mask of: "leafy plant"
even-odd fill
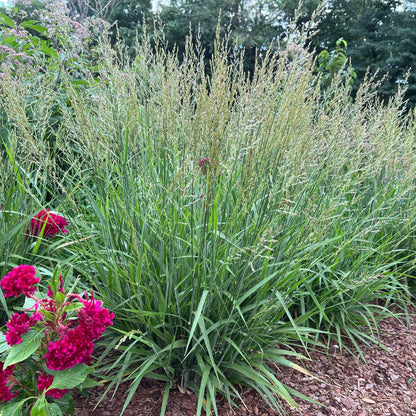
[[[17,415],[28,414],[32,416],[52,413],[58,415],[73,413],[73,405],[67,391],[81,385],[93,370],[91,366],[94,342],[112,322],[114,315],[101,306],[101,301],[95,300],[92,294],[80,295],[64,289],[64,278],[59,273],[59,268],[55,269],[46,297],[35,291],[39,280],[35,268],[27,265],[20,265],[7,274],[0,282],[5,297],[24,295],[26,299],[22,313],[14,313],[6,324],[7,332],[0,337],[0,379],[1,383],[0,410],[3,415]],[[57,400],[50,403],[48,399]]]
[[[350,85],[352,85],[357,76],[355,72],[351,66],[347,66],[347,57],[345,53],[347,47],[347,43],[342,37],[336,41],[334,50],[330,51],[323,49],[318,56],[318,67],[317,69],[318,73],[322,75],[321,81],[323,88],[328,88],[337,75],[341,81],[345,81]]]

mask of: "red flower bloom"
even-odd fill
[[[203,167],[205,164],[210,162],[210,158],[204,158],[200,160],[199,165],[201,167]]]
[[[199,161],[199,166],[201,169],[201,173],[205,176],[206,176],[208,168],[211,162],[211,159],[209,158],[204,158]],[[217,163],[217,166],[219,166],[219,160]],[[221,174],[221,169],[220,172]]]
[[[58,340],[54,342],[49,342],[48,351],[45,355],[47,367],[52,370],[64,370],[72,367],[80,363],[84,363],[89,364],[92,359],[91,355],[94,348],[94,344],[87,333],[85,333],[82,327],[78,326],[78,327],[65,331],[65,334]]]
[[[18,393],[17,391],[13,393],[12,393],[11,389],[12,388],[7,385],[8,384],[10,380],[8,380],[12,377],[15,365],[8,366],[4,371],[3,368],[3,364],[4,363],[0,362],[0,404],[3,400],[3,402],[7,402],[13,399]]]
[[[21,265],[14,268],[0,281],[0,286],[2,287],[5,297],[16,297],[20,294],[24,294],[26,296],[30,296],[34,294],[37,289],[33,286],[39,282],[39,278],[35,277],[36,271],[33,266],[25,265]]]
[[[11,346],[21,343],[22,339],[21,336],[25,333],[29,331],[30,327],[35,326],[38,321],[42,319],[41,315],[35,312],[31,317],[25,313],[20,314],[16,312],[6,324],[8,331],[6,334],[6,342]]]
[[[28,228],[28,234],[35,236],[39,236],[43,229],[43,236],[49,236],[51,237],[60,232],[64,233],[68,233],[68,230],[65,228],[68,224],[67,220],[62,216],[57,215],[50,212],[50,210],[42,210],[31,219],[31,223]]]
[[[84,299],[79,295],[73,295],[85,306],[78,310],[77,314],[78,320],[69,321],[67,325],[59,331],[61,336],[57,341],[49,343],[48,350],[45,356],[46,360],[46,366],[52,370],[63,370],[74,366],[80,363],[90,363],[92,359],[91,355],[94,348],[93,340],[98,339],[108,326],[113,325],[114,314],[109,312],[106,308],[101,308],[101,300],[95,300],[91,293],[91,298]]]
[[[47,389],[52,383],[54,378],[53,375],[41,374],[38,379],[37,386],[38,390],[43,391]],[[49,396],[55,399],[59,399],[63,397],[62,396],[68,392],[68,389],[50,389],[50,390],[46,392],[45,396]]]
[[[210,162],[210,158],[202,158],[199,163],[199,167],[201,168],[201,172],[205,177],[207,173],[207,169]]]
[[[95,300],[91,293],[91,300],[85,300],[79,299],[84,304],[84,308],[81,308],[78,312],[79,325],[84,331],[91,339],[99,339],[101,334],[104,332],[107,327],[113,324],[112,320],[113,320],[115,316],[114,313],[110,313],[106,308],[101,308],[102,301],[98,300]]]

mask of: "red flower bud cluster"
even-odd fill
[[[10,379],[13,375],[14,368],[15,366],[13,365],[9,366],[5,369],[3,369],[3,364],[4,363],[0,362],[0,404],[3,400],[3,402],[7,402],[13,399],[18,393],[17,391],[13,392],[12,391],[12,386],[7,385],[10,383]]]
[[[204,158],[200,160],[199,165],[202,175],[206,176],[208,171],[208,168],[211,162],[211,158]],[[219,166],[219,161],[217,161],[217,167],[219,167],[220,169],[219,173],[221,173],[221,168]]]
[[[31,219],[31,222],[28,228],[27,233],[33,236],[38,236],[43,232],[43,236],[47,237],[51,237],[60,232],[64,233],[68,233],[68,230],[65,228],[68,224],[67,220],[64,217],[50,212],[47,208],[46,210],[42,210]]]
[[[39,391],[43,391],[49,388],[49,387],[52,383],[54,378],[53,375],[43,374],[41,374],[38,379],[37,386],[37,387]],[[55,399],[60,399],[63,395],[67,393],[68,389],[55,389],[53,388],[46,392],[45,396],[49,396]]]
[[[21,314],[17,313],[13,314],[10,320],[6,324],[8,331],[6,335],[6,339],[7,343],[11,346],[18,344],[22,342],[21,336],[25,333],[29,331],[30,327],[35,326],[38,321],[42,319],[42,317],[39,313],[35,313],[30,316],[24,312]]]
[[[199,164],[200,170],[201,168],[201,172],[205,177],[207,174],[208,165],[210,164],[210,158],[204,158],[200,160]]]
[[[85,306],[78,310],[77,316],[78,318],[76,327],[66,327],[60,330],[61,337],[56,341],[49,343],[48,350],[45,356],[46,360],[46,366],[52,370],[63,370],[75,366],[76,364],[83,363],[89,364],[92,359],[91,355],[94,348],[94,340],[98,340],[107,327],[113,324],[114,314],[109,312],[107,309],[101,307],[101,301],[94,299],[91,294],[91,300],[85,300],[77,296],[81,303]]]
[[[44,336],[40,349],[41,353],[36,359],[36,363],[40,364],[40,375],[37,382],[37,388],[41,391],[47,390],[53,382],[53,376],[45,374],[44,365],[51,370],[63,370],[68,369],[78,364],[91,364],[94,345],[94,341],[98,340],[107,327],[113,324],[114,314],[103,308],[100,300],[94,299],[93,295],[65,294],[62,276],[59,276],[60,286],[55,281],[55,286],[59,296],[49,286],[47,294],[48,298],[38,299],[34,296],[35,290],[34,284],[39,283],[39,278],[35,278],[36,271],[33,266],[23,265],[15,268],[0,281],[0,285],[3,289],[5,297],[23,294],[35,301],[34,311],[30,316],[26,311],[20,314],[15,312],[7,323],[6,343],[13,346],[22,342],[22,335],[28,332],[31,327],[40,326]],[[0,362],[0,401],[10,401],[18,393],[12,393],[7,383],[12,376],[14,366],[10,366],[3,372],[3,363]],[[45,394],[57,399],[61,398],[68,390],[50,389]],[[80,307],[68,308],[74,301],[81,303]]]
[[[201,167],[202,167],[206,164],[210,162],[210,158],[204,158],[200,160],[199,165]]]
[[[20,265],[8,273],[0,282],[0,286],[2,287],[5,297],[16,297],[21,294],[23,294],[26,296],[30,296],[34,294],[37,289],[33,286],[39,282],[39,278],[35,277],[36,271],[33,266],[25,265]]]

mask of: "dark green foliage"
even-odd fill
[[[278,43],[284,47],[286,29],[295,16],[299,27],[309,21],[314,12],[322,3],[318,0],[305,0],[300,8],[297,0],[259,0],[252,2],[245,0],[172,0],[161,6],[157,13],[153,13],[151,0],[115,0],[107,7],[108,0],[87,0],[82,2],[69,1],[68,6],[72,14],[82,20],[89,16],[106,18],[112,25],[113,40],[122,39],[131,55],[135,55],[136,35],[142,36],[146,24],[147,32],[162,31],[168,50],[177,49],[181,60],[185,50],[185,39],[191,32],[194,46],[206,53],[206,68],[209,73],[209,60],[212,55],[216,32],[219,27],[221,36],[230,31],[230,41],[237,49],[245,51],[244,68],[248,73],[253,73],[256,56],[261,59],[267,50],[279,51]],[[399,10],[400,0],[330,0],[316,19],[319,23],[318,30],[310,40],[310,47],[319,53],[334,50],[338,68],[343,58],[333,46],[335,41],[342,38],[348,43],[348,49],[342,52],[350,61],[358,78],[353,87],[355,93],[367,74],[383,81],[379,88],[379,96],[386,102],[402,86],[407,88],[406,97],[410,108],[416,104],[416,81],[414,69],[408,73],[408,69],[416,67],[416,55],[413,47],[416,35],[414,29],[416,22],[415,11],[406,3]],[[23,6],[30,16],[39,5],[33,1],[31,6]],[[79,11],[81,3],[86,7]],[[331,68],[332,75],[328,78],[333,78],[334,72]],[[324,84],[329,80],[324,77]]]
[[[396,12],[392,17],[390,27],[386,28],[389,32],[385,34],[386,39],[390,37],[391,50],[384,64],[388,74],[386,81],[381,87],[381,93],[388,96],[397,88],[398,84],[408,87],[405,96],[409,101],[409,106],[413,108],[416,104],[416,52],[415,48],[416,36],[416,11],[410,11],[404,12]],[[408,77],[406,82],[406,74],[408,71]]]
[[[164,37],[170,49],[176,48],[179,52],[179,56],[183,56],[185,49],[186,37],[191,33],[195,42],[201,50],[205,50],[207,66],[214,49],[214,42],[216,35],[216,29],[219,24],[221,35],[225,33],[226,28],[230,22],[230,17],[227,9],[227,2],[223,0],[193,1],[174,0],[167,6],[162,8],[159,18],[163,28]]]
[[[117,29],[117,35],[119,36],[130,50],[132,55],[134,52],[134,48],[137,36],[143,35],[145,25],[151,29],[152,29],[152,17],[153,17],[151,8],[152,6],[150,0],[142,0],[138,1],[134,0],[123,0],[111,13],[108,18],[109,22],[114,23]],[[116,31],[113,29],[114,36],[116,35]]]
[[[357,75],[357,81],[354,86],[355,92],[366,75],[373,76],[380,80],[386,77],[379,89],[380,98],[385,101],[394,94],[400,84],[409,88],[405,96],[409,101],[409,107],[416,105],[415,72],[411,72],[406,83],[406,74],[410,67],[416,67],[416,56],[414,50],[415,30],[416,20],[415,11],[409,8],[397,9],[401,2],[397,0],[339,0],[328,2],[327,8],[320,18],[319,30],[311,40],[311,47],[316,48],[318,52],[331,48],[335,39],[343,38],[348,43],[347,58],[351,58],[351,64]],[[298,1],[292,0],[284,0],[279,2],[281,7],[285,14],[286,19],[293,18]],[[309,19],[314,9],[318,5],[316,1],[304,2],[300,15],[299,24]]]
[[[219,27],[221,36],[231,32],[231,44],[245,53],[244,66],[246,70],[252,73],[254,69],[254,64],[256,57],[261,57],[264,52],[270,48],[272,41],[276,42],[283,34],[283,28],[275,23],[279,20],[279,12],[268,2],[261,1],[254,3],[243,0],[228,1],[224,0],[193,1],[185,0],[172,0],[169,5],[162,8],[158,17],[162,24],[164,36],[170,48],[176,47],[181,57],[185,49],[185,39],[192,32],[195,46],[205,51],[207,68],[214,49],[214,41]]]

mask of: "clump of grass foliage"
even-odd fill
[[[281,383],[269,363],[301,369],[292,362],[294,343],[307,349],[324,339],[328,347],[333,340],[343,349],[352,343],[360,353],[362,343],[377,343],[377,321],[394,313],[388,307],[394,303],[404,308],[413,293],[416,210],[414,202],[416,158],[414,117],[405,110],[400,90],[388,104],[381,104],[376,97],[377,84],[368,79],[352,100],[348,82],[335,78],[328,89],[321,89],[314,55],[299,45],[295,53],[265,54],[250,76],[243,71],[242,56],[218,37],[208,76],[205,71],[204,57],[189,45],[182,61],[159,41],[151,45],[148,38],[139,39],[136,59],[132,60],[102,37],[95,48],[96,63],[77,66],[77,71],[65,71],[62,61],[52,56],[4,72],[0,80],[2,159],[0,166],[0,268],[5,275],[11,267],[29,261],[49,274],[56,263],[71,265],[82,286],[92,287],[107,308],[115,313],[114,328],[105,336],[100,364],[111,387],[129,382],[127,405],[145,376],[166,382],[162,415],[172,386],[193,391],[198,397],[198,416],[203,409],[216,412],[216,398],[219,393],[232,403],[239,399],[238,383],[255,388],[273,408],[282,409],[282,400],[294,405],[299,393]],[[58,241],[31,242],[24,237],[28,219],[42,207],[57,209],[70,220],[69,234]],[[12,309],[0,292],[0,300],[7,315]]]

